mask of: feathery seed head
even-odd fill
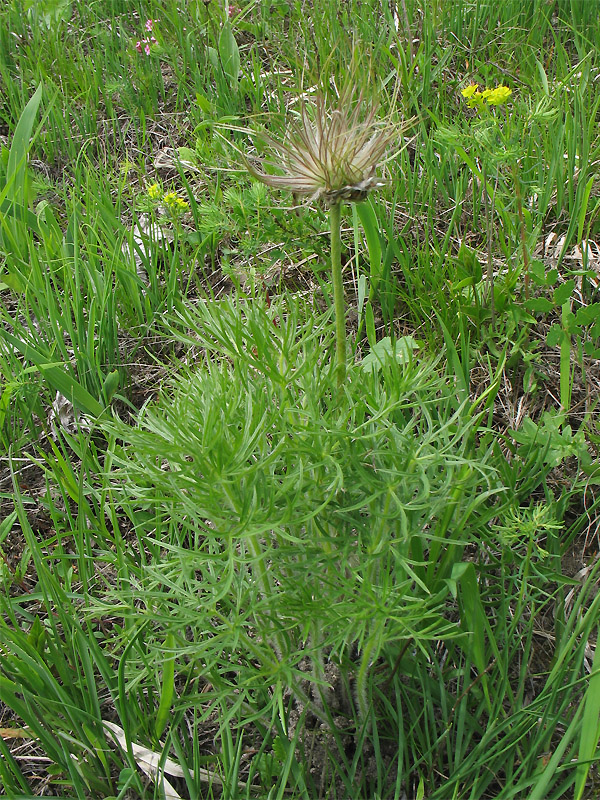
[[[376,107],[365,104],[362,95],[352,104],[352,92],[342,92],[335,109],[329,110],[322,95],[318,96],[312,109],[303,104],[299,122],[292,126],[282,142],[266,135],[265,140],[278,162],[268,161],[269,165],[283,167],[285,175],[274,175],[261,172],[248,165],[249,170],[253,176],[271,187],[288,190],[298,195],[308,196],[310,201],[322,198],[330,204],[343,200],[362,201],[371,190],[384,184],[374,175],[377,163],[398,131],[387,123],[376,121]]]

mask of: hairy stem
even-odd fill
[[[247,545],[253,559],[254,563],[252,568],[261,590],[264,598],[271,598],[273,594],[272,586],[266,565],[264,561],[264,554],[257,534],[252,534],[247,537]],[[284,650],[280,637],[272,624],[269,624],[270,632],[270,643],[274,649],[276,654],[279,659],[283,658]]]
[[[330,208],[331,256],[332,272],[336,326],[336,347],[337,383],[340,388],[345,380],[346,372],[346,333],[345,310],[341,262],[341,239],[340,235],[341,221],[341,202],[334,202]]]

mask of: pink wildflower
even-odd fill
[[[152,37],[142,39],[141,41],[136,42],[136,48],[139,53],[145,52],[147,56],[150,55],[151,49],[150,50],[151,45],[157,43],[157,41],[154,36],[150,36]]]
[[[230,5],[228,8],[228,16],[230,19],[237,15],[239,13],[240,9],[235,5]]]
[[[145,30],[149,32],[150,31],[153,29],[154,20],[152,19],[148,19],[145,24]]]

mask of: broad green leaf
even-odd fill
[[[553,300],[556,305],[563,305],[571,296],[576,282],[572,279],[569,279],[556,288],[553,294]]]
[[[470,651],[469,655],[481,676],[482,684],[488,705],[491,706],[485,674],[487,664],[485,643],[486,637],[486,621],[484,609],[480,594],[476,571],[472,563],[466,563],[462,562],[454,565],[452,569],[451,578],[455,579],[458,586],[463,618],[462,625],[469,633]]]
[[[223,71],[230,81],[232,85],[236,86],[239,78],[240,68],[240,60],[239,49],[232,30],[231,25],[227,22],[223,27],[219,39],[219,55]]]
[[[215,112],[215,108],[213,104],[203,95],[199,93],[196,93],[196,102],[198,106],[203,113],[207,115],[213,116]]]
[[[369,343],[373,348],[376,344],[376,332],[373,308],[371,302],[367,300],[365,312],[365,324],[367,336]]]
[[[367,277],[365,274],[361,274],[358,279],[358,288],[357,309],[360,318],[362,315],[365,301],[367,294],[367,285],[368,287]]]
[[[554,347],[558,345],[562,339],[565,334],[560,325],[554,323],[550,328],[547,334],[546,339],[546,344],[550,347]]]
[[[108,405],[119,387],[120,381],[119,370],[114,370],[107,374],[103,383],[102,392],[102,397]]]
[[[385,337],[371,347],[371,351],[362,359],[362,368],[365,370],[373,369],[378,370],[388,361],[395,360],[400,363],[404,363],[410,360],[411,355],[419,346],[412,336],[407,336],[398,339],[392,343],[391,337]]]
[[[577,325],[587,326],[594,323],[600,319],[600,303],[594,303],[577,310],[575,320]]]
[[[529,299],[525,304],[525,307],[529,310],[540,313],[547,313],[551,311],[555,308],[555,304],[547,298],[541,297]]]
[[[40,235],[38,217],[31,211],[20,203],[6,199],[0,203],[0,218],[3,216],[16,218],[25,223],[31,232]]]
[[[8,159],[6,181],[6,185],[0,195],[0,202],[6,198],[10,200],[24,202],[24,192],[27,154],[29,149],[35,119],[42,97],[42,84],[40,84],[23,111],[15,129]]]
[[[549,96],[549,85],[548,80],[543,64],[536,58],[535,61],[538,72],[542,85],[544,95]]]
[[[600,348],[595,346],[592,342],[584,342],[584,352],[589,356],[594,359],[600,359]]]
[[[529,269],[529,275],[538,286],[550,286],[555,282],[558,276],[558,271],[555,269],[546,270],[546,266],[544,262],[538,259],[534,259],[530,262]]]
[[[15,272],[14,273],[2,275],[2,283],[0,283],[0,290],[5,289],[10,289],[16,292],[23,293],[27,287],[27,282],[23,279]]]
[[[476,250],[470,248],[462,242],[456,257],[456,265],[460,276],[479,282],[482,278],[482,267],[478,258]]]
[[[84,413],[99,417],[104,411],[103,407],[68,371],[64,366],[51,361],[41,353],[8,332],[2,331],[0,335],[21,353],[28,360],[32,362],[37,366],[52,388],[64,395],[74,406]]]
[[[370,202],[364,202],[356,204],[356,210],[361,222],[365,235],[369,257],[371,287],[370,292],[371,298],[376,290],[381,276],[382,250],[378,223],[376,214]]]

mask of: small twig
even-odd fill
[[[412,640],[413,639],[408,639],[401,650],[397,658],[391,673],[384,683],[383,685],[386,689],[390,684],[399,668],[402,659]]]
[[[402,9],[403,19],[411,61],[412,61],[413,57],[412,38],[412,33],[406,4],[406,0],[400,0],[400,4]]]
[[[463,691],[458,697],[450,713],[451,718],[454,714],[459,704],[465,695],[469,693],[474,686],[489,672],[496,662],[496,658],[494,658],[486,668],[483,672],[479,673],[467,687]]]

